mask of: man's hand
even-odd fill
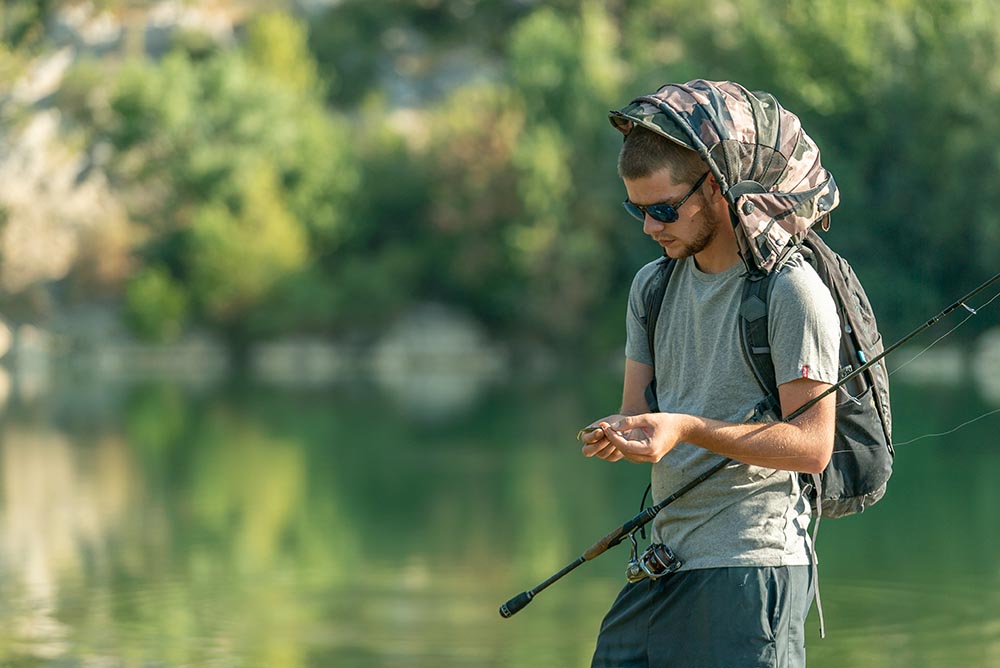
[[[620,460],[625,456],[616,449],[608,439],[605,429],[610,423],[616,423],[626,416],[620,414],[613,414],[596,421],[581,431],[578,438],[583,443],[582,454],[587,457],[597,456],[602,459],[613,462]]]
[[[619,414],[607,416],[581,431],[580,439],[584,444],[581,452],[588,457],[596,456],[607,461],[614,462],[624,459],[638,463],[656,462],[671,450],[681,438],[681,418],[686,416],[664,413],[651,413],[629,417]]]
[[[620,419],[617,423],[601,422],[600,425],[609,444],[620,457],[636,463],[655,463],[672,450],[678,442],[685,440],[685,431],[688,425],[685,419],[690,416],[668,413],[648,413]]]
[[[612,415],[592,424],[599,428],[581,435],[584,456],[597,456],[608,461],[627,460],[638,463],[657,463],[679,443],[683,441],[749,465],[808,473],[821,473],[828,464],[833,450],[836,416],[836,395],[830,394],[817,403],[814,407],[790,421],[739,424],[680,413],[642,413],[627,417],[623,414]],[[809,379],[798,379],[778,386],[783,416],[788,415],[829,388],[829,384]]]

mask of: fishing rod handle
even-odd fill
[[[628,534],[652,521],[661,510],[719,471],[734,460],[728,458],[724,459],[677,491],[659,503],[646,508],[627,522],[609,533],[584,552],[583,559],[589,561],[622,542]]]
[[[589,561],[622,542],[627,535],[651,521],[659,510],[651,507],[645,509],[625,523],[610,532],[585,551],[581,557],[582,561]]]
[[[504,618],[509,618],[525,607],[530,603],[534,596],[533,592],[526,591],[519,594],[500,606],[499,611],[500,615]]]
[[[585,562],[586,560],[584,556],[580,556],[544,581],[532,589],[524,592],[514,597],[501,606],[499,610],[502,617],[508,618],[523,608],[539,593]]]
[[[618,527],[610,532],[594,544],[583,553],[583,560],[589,561],[595,558],[609,549],[619,544],[627,533],[626,530],[627,523]]]

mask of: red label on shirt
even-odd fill
[[[808,378],[809,376],[809,366],[807,365],[803,365],[801,369],[801,377],[804,378]]]

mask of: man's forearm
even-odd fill
[[[584,446],[584,455],[596,455],[611,462],[624,458],[635,463],[657,463],[681,441],[692,443],[713,452],[752,465],[810,473],[822,473],[832,455],[836,418],[836,397],[832,394],[823,398],[793,420],[786,422],[738,424],[680,413],[646,413],[625,417],[613,423],[601,422],[606,442],[602,441],[599,448]],[[828,390],[831,385],[808,379],[798,379],[779,386],[779,396],[783,415],[790,415]],[[631,407],[639,402],[623,401],[623,407]]]
[[[747,464],[771,468],[797,471],[807,473],[819,473],[824,470],[832,454],[833,433],[818,420],[798,420],[791,422],[736,424],[690,415],[674,415],[681,423],[682,440],[689,442],[716,453]]]

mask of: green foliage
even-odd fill
[[[472,312],[498,332],[531,331],[523,326],[526,316],[523,305],[532,286],[512,231],[515,221],[526,221],[525,204],[519,192],[522,181],[518,168],[518,148],[526,130],[523,105],[515,91],[502,85],[462,87],[432,110],[433,125],[428,150],[419,156],[427,165],[432,176],[429,186],[431,201],[427,216],[429,236],[427,247],[429,279],[426,292],[437,299],[469,305]]]
[[[842,204],[834,215],[830,243],[856,266],[891,339],[993,270],[1000,243],[997,191],[1000,79],[1000,8],[989,0],[896,0],[880,4],[814,0],[747,0],[711,3],[670,0],[469,3],[465,0],[422,2],[345,0],[306,20],[272,11],[251,15],[235,48],[213,43],[200,33],[177,33],[174,51],[161,61],[79,62],[53,100],[67,117],[88,130],[94,143],[113,147],[109,177],[149,236],[139,255],[184,295],[189,321],[248,337],[303,330],[341,334],[376,332],[415,301],[439,300],[469,311],[500,336],[619,347],[622,300],[635,270],[659,252],[618,207],[624,192],[614,170],[620,140],[604,113],[663,83],[693,78],[728,79],[771,91],[801,117],[841,188]],[[4,4],[0,76],[18,70],[55,2]]]
[[[246,173],[247,181],[241,188],[239,205],[234,212],[220,202],[214,202],[198,209],[192,222],[190,248],[191,289],[209,316],[220,322],[230,322],[264,300],[276,282],[293,272],[301,270],[307,259],[307,249],[304,229],[283,205],[273,169],[262,163]]]
[[[187,295],[182,286],[172,279],[167,271],[159,267],[147,267],[131,280],[126,289],[126,316],[133,331],[143,338],[151,341],[164,342],[175,340],[182,332],[188,307]]]
[[[107,116],[108,92],[106,67],[94,58],[84,58],[73,64],[55,96],[55,102],[62,113],[84,128],[95,128]]]
[[[927,0],[900,0],[888,6],[812,0],[787,4],[762,0],[739,6],[740,39],[722,54],[737,63],[735,78],[775,91],[786,106],[800,114],[842,188],[842,205],[833,218],[832,244],[854,263],[893,339],[954,299],[954,294],[995,272],[995,260],[984,261],[981,240],[995,237],[997,155],[990,139],[1000,133],[1000,124],[991,110],[999,100],[1000,89],[982,83],[1000,78],[996,55],[1000,39],[995,29],[1000,9],[988,2],[938,3]]]
[[[219,53],[221,48],[212,35],[201,30],[195,29],[182,29],[176,31],[171,37],[171,50],[184,54],[193,61],[205,60]]]
[[[259,72],[264,73],[294,91],[301,93],[320,92],[316,65],[311,57],[306,44],[307,29],[304,24],[281,12],[271,12],[255,17],[251,22],[247,30],[246,39],[242,47],[248,60]]]
[[[452,66],[455,54],[467,61],[474,57],[487,64],[502,58],[511,27],[530,10],[526,3],[506,1],[498,2],[471,2],[467,0],[436,0],[429,2],[413,2],[409,0],[384,0],[380,2],[365,0],[344,0],[312,22],[309,42],[325,80],[330,82],[330,101],[339,106],[353,106],[363,102],[372,92],[383,90],[386,77],[405,77],[424,99],[437,97],[441,91],[435,77],[437,65]]]
[[[267,313],[289,276],[303,274],[313,257],[333,252],[342,242],[346,199],[357,186],[357,173],[348,139],[349,127],[323,109],[313,62],[304,50],[305,30],[301,24],[279,14],[266,14],[251,23],[245,48],[194,59],[187,53],[177,50],[158,63],[132,63],[123,71],[110,103],[111,117],[98,129],[97,140],[107,139],[115,149],[111,174],[130,189],[133,216],[147,223],[153,235],[143,252],[147,262],[165,266],[185,284],[198,318],[237,334],[243,331],[242,320],[257,310]],[[280,326],[296,328],[296,321],[285,321]]]
[[[123,153],[135,148],[143,149],[147,157],[163,160],[173,148],[171,140],[190,124],[197,121],[192,107],[199,94],[198,72],[186,56],[176,52],[157,65],[145,62],[131,62],[122,73],[116,92],[110,103],[112,115],[106,127],[100,128],[118,151]],[[124,177],[140,180],[147,175],[140,170],[137,174],[123,174]],[[168,173],[161,176],[170,177],[174,175]]]
[[[16,49],[35,49],[43,37],[45,21],[57,3],[52,0],[6,0],[0,7],[0,42]]]

